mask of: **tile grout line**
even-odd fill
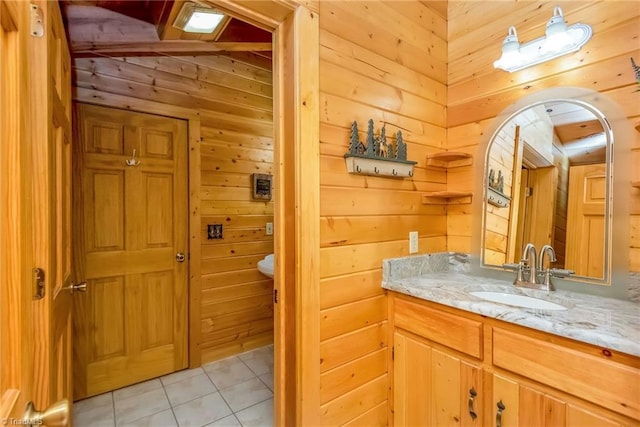
[[[110,391],[109,393],[111,398],[111,402],[113,418],[113,427],[116,427],[116,417],[115,404],[115,400],[113,391]]]
[[[166,390],[165,385],[161,378],[160,377],[160,382],[166,398],[168,403],[169,403],[169,408],[177,427],[181,426],[180,425],[178,421],[174,411],[173,406]]]

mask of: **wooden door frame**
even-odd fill
[[[274,0],[266,3],[238,0],[208,0],[215,6],[233,16],[272,31],[274,48],[274,180],[275,194],[274,219],[276,230],[274,245],[276,257],[274,288],[278,290],[279,303],[274,305],[275,375],[274,414],[275,425],[318,425],[320,401],[320,332],[319,306],[320,260],[319,225],[320,210],[319,105],[319,19],[317,2],[298,3],[294,0]],[[200,118],[194,110],[124,96],[107,94],[89,89],[75,88],[75,101],[175,117],[188,121],[189,179],[189,242],[190,259],[189,280],[189,366],[194,367],[201,365],[200,344],[201,285],[200,280],[201,255],[200,210]]]

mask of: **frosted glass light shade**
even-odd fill
[[[201,33],[208,34],[213,33],[223,20],[225,15],[210,8],[202,7],[190,2],[185,2],[174,22],[173,26],[186,32],[195,33]]]
[[[502,53],[500,59],[494,62],[494,67],[503,69],[507,68],[516,67],[522,64],[524,60],[520,52],[520,44],[517,37],[517,33],[515,27],[511,26],[508,31],[508,36],[503,40]]]

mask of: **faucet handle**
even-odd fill
[[[503,265],[502,263],[502,268],[507,270],[516,271],[523,265],[520,263],[504,263]]]
[[[554,277],[562,278],[571,275],[575,274],[575,271],[566,269],[550,268],[548,270],[550,275]]]

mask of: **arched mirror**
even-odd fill
[[[581,101],[569,99],[554,99],[533,104],[514,113],[495,131],[486,151],[484,171],[481,248],[482,266],[499,267],[507,263],[517,263],[521,260],[523,247],[532,242],[538,249],[547,244],[554,248],[557,260],[552,267],[575,271],[571,278],[586,283],[611,284],[613,135],[604,115],[592,105]]]

